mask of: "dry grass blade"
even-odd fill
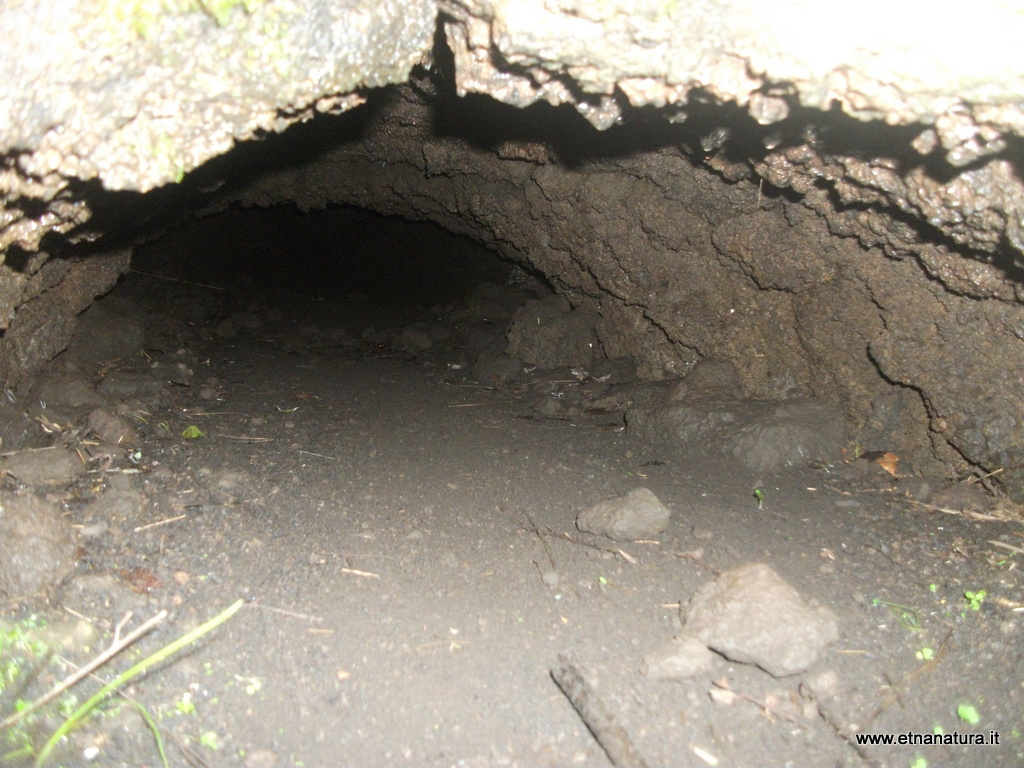
[[[137,527],[133,529],[134,532],[138,532],[172,523],[187,518],[187,515],[183,514]]]
[[[998,547],[1004,548],[1013,552],[1024,555],[1024,548],[1017,547],[1008,543],[995,540],[988,540],[988,544],[989,543]]]
[[[256,602],[251,604],[252,607],[276,613],[298,619],[314,622],[321,622],[325,619],[321,617],[305,614],[284,609],[265,605]]]
[[[379,579],[380,575],[375,573],[363,571],[355,569],[343,567],[339,568],[340,572],[370,578],[374,578]]]
[[[940,512],[951,515],[962,516],[975,520],[983,522],[1007,522],[1012,518],[1007,514],[1002,513],[993,515],[979,512],[972,510],[958,510],[950,508],[938,506],[910,499],[905,499],[908,503],[934,511]]]

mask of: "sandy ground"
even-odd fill
[[[242,599],[245,605],[225,623],[124,689],[156,721],[171,766],[608,766],[612,762],[550,674],[564,655],[635,748],[636,766],[1018,766],[1024,764],[1024,623],[1018,554],[991,541],[1022,547],[1021,522],[945,513],[915,502],[946,483],[892,476],[870,461],[794,467],[757,477],[715,455],[671,456],[633,442],[614,413],[545,419],[535,408],[537,385],[497,386],[468,376],[471,351],[502,328],[453,299],[442,308],[384,304],[371,296],[319,301],[284,294],[258,301],[135,276],[115,293],[148,329],[145,355],[76,371],[93,383],[115,371],[149,375],[161,383],[138,422],[138,463],[115,451],[65,487],[38,489],[6,476],[6,491],[47,493],[76,531],[76,570],[48,597],[13,598],[3,605],[4,655],[25,660],[0,696],[0,718],[103,650],[129,610],[125,632],[163,609],[169,613],[158,628],[96,672],[104,680]],[[807,672],[782,678],[718,657],[709,670],[685,680],[653,680],[640,673],[642,659],[681,632],[680,606],[721,572],[751,562],[768,563],[806,599],[834,611],[840,637]],[[134,706],[117,697],[73,733],[49,760],[51,765],[161,766],[155,737]],[[625,543],[582,533],[574,525],[579,511],[643,485],[673,510],[668,529],[652,539]],[[862,746],[856,734],[933,734],[937,731],[999,737],[999,746]],[[427,348],[401,350],[392,331],[422,320],[440,337]],[[52,705],[24,729],[37,748],[62,717]],[[558,372],[539,371],[533,379],[568,390],[580,384]],[[159,375],[177,360],[193,372],[178,385]],[[73,691],[81,702],[100,685],[87,679]],[[978,711],[975,725],[957,715],[963,704]],[[50,436],[89,445],[89,433]],[[55,656],[18,640],[45,640]]]

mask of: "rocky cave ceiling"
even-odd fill
[[[861,3],[855,15],[812,2],[563,0],[262,2],[255,0],[26,0],[0,9],[0,121],[2,136],[0,243],[5,259],[0,276],[0,374],[9,386],[29,375],[66,346],[80,312],[128,267],[131,248],[192,211],[209,216],[232,205],[292,204],[303,211],[340,203],[436,224],[476,240],[544,276],[576,306],[595,310],[605,354],[633,357],[646,378],[683,375],[701,358],[725,358],[738,365],[749,397],[814,396],[842,405],[862,444],[892,447],[919,473],[965,464],[980,473],[997,471],[1011,495],[1024,497],[1024,182],[1024,72],[1015,58],[1024,15],[1009,2],[980,3],[945,14],[877,2]]]

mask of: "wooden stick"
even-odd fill
[[[34,701],[26,708],[9,717],[0,723],[0,730],[10,727],[69,688],[150,631],[167,616],[167,611],[163,610],[145,622],[123,639],[114,641],[108,649],[96,657],[85,666],[59,683],[45,694]]]
[[[626,732],[618,723],[600,700],[579,671],[565,656],[560,654],[558,658],[559,664],[550,671],[551,676],[604,751],[615,768],[646,768],[646,763],[637,751]]]

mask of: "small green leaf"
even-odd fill
[[[978,724],[980,721],[980,715],[975,707],[970,704],[960,704],[957,709],[957,714],[960,719],[969,724],[974,725]]]
[[[183,694],[181,701],[180,699],[176,704],[176,708],[179,713],[184,715],[195,714],[195,705],[191,698],[191,694],[187,692]]]
[[[183,430],[182,435],[183,439],[195,439],[204,437],[204,433],[195,425],[190,425]]]
[[[964,597],[969,603],[971,609],[977,611],[979,609],[987,594],[986,590],[971,591],[969,590],[964,592]]]
[[[212,750],[217,750],[219,747],[218,738],[216,733],[212,731],[206,731],[201,734],[200,739],[201,744]]]
[[[924,647],[915,653],[918,660],[927,661],[934,659],[934,650],[929,647]]]

